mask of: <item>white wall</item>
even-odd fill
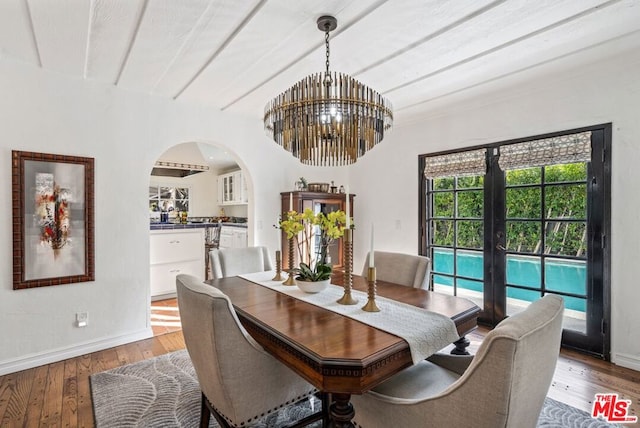
[[[369,246],[369,230],[371,222],[375,223],[376,248],[414,253],[418,252],[418,155],[450,149],[500,141],[610,122],[613,122],[612,163],[612,235],[610,240],[612,251],[612,361],[640,371],[640,341],[634,338],[640,337],[640,293],[637,271],[640,200],[638,185],[640,177],[640,54],[636,51],[614,58],[530,83],[514,86],[511,90],[465,102],[452,107],[443,106],[434,116],[413,125],[395,128],[382,143],[350,170],[351,190],[359,194],[355,222],[363,232],[354,234],[355,266],[361,266]]]
[[[264,135],[259,112],[250,120],[233,117],[215,110],[192,108],[181,103],[132,93],[112,87],[69,78],[3,59],[0,63],[0,166],[0,197],[5,203],[0,205],[0,287],[0,374],[11,372],[149,336],[151,332],[149,324],[149,244],[148,189],[151,168],[157,159],[170,147],[183,142],[205,142],[227,147],[247,174],[251,201],[248,230],[250,244],[267,245],[275,250],[277,236],[272,226],[280,210],[280,192],[291,189],[298,176],[305,175],[344,180],[345,170],[305,168]],[[12,287],[11,165],[11,150],[18,150],[95,157],[95,228],[96,280],[92,282],[14,291]],[[84,328],[74,327],[75,312],[89,312],[89,325]]]

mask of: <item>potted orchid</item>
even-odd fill
[[[293,239],[298,251],[300,262],[299,266],[293,269],[297,281],[305,281],[314,282],[325,281],[329,282],[332,271],[331,265],[327,261],[327,253],[328,247],[334,240],[343,236],[345,228],[346,216],[345,212],[340,210],[328,213],[315,213],[308,208],[302,213],[291,211],[287,212],[284,219],[280,220],[280,228],[285,232],[288,239]]]

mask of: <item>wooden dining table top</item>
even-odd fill
[[[229,297],[243,326],[262,347],[322,391],[334,393],[362,394],[398,371],[413,364],[408,343],[404,339],[353,319],[303,301],[239,277],[231,277],[204,281],[219,289]],[[479,309],[471,300],[381,281],[377,281],[377,295],[406,303],[445,315],[453,320],[460,337],[476,328]],[[364,277],[353,276],[353,289],[367,291],[367,283]],[[331,286],[339,286],[342,280],[342,274],[335,274]],[[358,305],[363,306],[367,301],[362,298]]]

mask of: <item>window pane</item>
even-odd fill
[[[453,237],[454,233],[453,226],[453,221],[449,220],[433,220],[434,230],[434,235],[433,244],[439,246],[453,246]]]
[[[189,197],[189,192],[188,188],[175,188],[175,198],[178,199],[188,199]]]
[[[484,176],[466,176],[464,177],[458,177],[457,184],[458,188],[482,188],[484,181]]]
[[[483,279],[484,275],[484,268],[483,253],[480,251],[458,251],[456,259],[457,267],[457,272],[459,276],[471,277],[472,278]]]
[[[483,215],[483,190],[478,190],[476,191],[461,191],[457,193],[458,201],[458,217],[467,218],[471,217],[476,218],[481,218]]]
[[[433,209],[434,213],[433,212],[434,217],[447,217],[452,218],[454,213],[453,192],[445,192],[443,193],[434,193],[433,195],[434,205]]]
[[[482,249],[484,244],[483,235],[483,229],[484,227],[482,219],[477,221],[457,221],[457,246],[461,247]]]
[[[587,195],[586,184],[580,184],[578,185],[565,185],[547,186],[545,192],[545,209],[547,218],[567,218],[586,219],[586,203]]]
[[[477,293],[478,298],[482,296],[478,293],[483,293],[483,284],[482,282],[463,279],[458,279],[457,283],[458,289],[457,296],[473,294],[474,295]],[[466,292],[465,294],[464,290],[471,291],[472,293]]]
[[[188,200],[176,200],[175,203],[175,209],[178,211],[188,211]]]
[[[578,163],[566,164],[547,166],[545,168],[545,182],[549,183],[554,182],[577,181],[586,181],[587,175],[587,164],[582,162]]]
[[[507,287],[507,315],[511,316],[525,309],[529,304],[529,303],[537,300],[541,298],[541,292],[536,291],[524,290],[516,288]]]
[[[149,186],[149,199],[158,199],[159,195],[158,187],[156,186]]]
[[[534,219],[541,218],[541,189],[537,187],[530,188],[506,188],[506,196],[507,218],[523,218]]]
[[[434,249],[434,254],[432,263],[433,267],[433,272],[453,274],[453,250],[447,249]]]
[[[537,184],[541,183],[541,168],[537,167],[532,168],[522,169],[508,170],[506,173],[506,184],[509,185]]]
[[[442,190],[453,189],[454,187],[454,178],[452,177],[448,177],[444,178],[437,178],[433,179],[433,189],[436,190]]]
[[[507,250],[511,251],[535,253],[539,253],[541,248],[541,240],[540,223],[536,221],[507,221],[506,225],[507,229],[506,234],[506,246]]]
[[[585,324],[586,300],[581,298],[577,298],[566,296],[560,296],[563,298],[565,306],[564,316],[564,320],[563,324],[565,328],[570,328],[576,330],[584,330],[584,326],[581,327],[581,324]],[[567,321],[575,323],[573,325],[566,326]],[[546,293],[550,295],[555,293]]]
[[[586,222],[559,222],[547,221],[546,226],[545,254],[568,255],[582,257],[586,256]]]
[[[587,292],[586,285],[586,261],[566,260],[546,259],[545,264],[545,281],[547,290],[562,292],[573,294],[581,295],[586,297]]]
[[[433,275],[433,287],[436,292],[445,294],[449,295],[453,295],[453,278],[451,277],[439,275]]]
[[[160,198],[163,199],[172,199],[173,197],[173,188],[169,187],[160,187]]]
[[[515,255],[507,254],[506,279],[508,284],[541,288],[541,266],[540,258],[538,257]]]

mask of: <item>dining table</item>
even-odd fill
[[[405,368],[414,364],[409,344],[405,339],[357,320],[286,294],[275,287],[267,287],[239,276],[207,280],[205,282],[219,289],[229,297],[244,328],[265,350],[305,379],[323,393],[325,418],[324,425],[339,428],[354,427],[351,421],[356,411],[350,401],[351,394],[363,394]],[[375,295],[444,315],[451,319],[459,336],[453,353],[465,353],[466,340],[465,335],[477,327],[477,320],[480,308],[469,299],[377,280]],[[367,292],[369,285],[365,277],[352,275],[352,289]],[[342,287],[343,275],[339,273],[333,275],[330,287]],[[359,308],[367,302],[360,297]],[[283,292],[288,287],[296,287],[282,285]]]

